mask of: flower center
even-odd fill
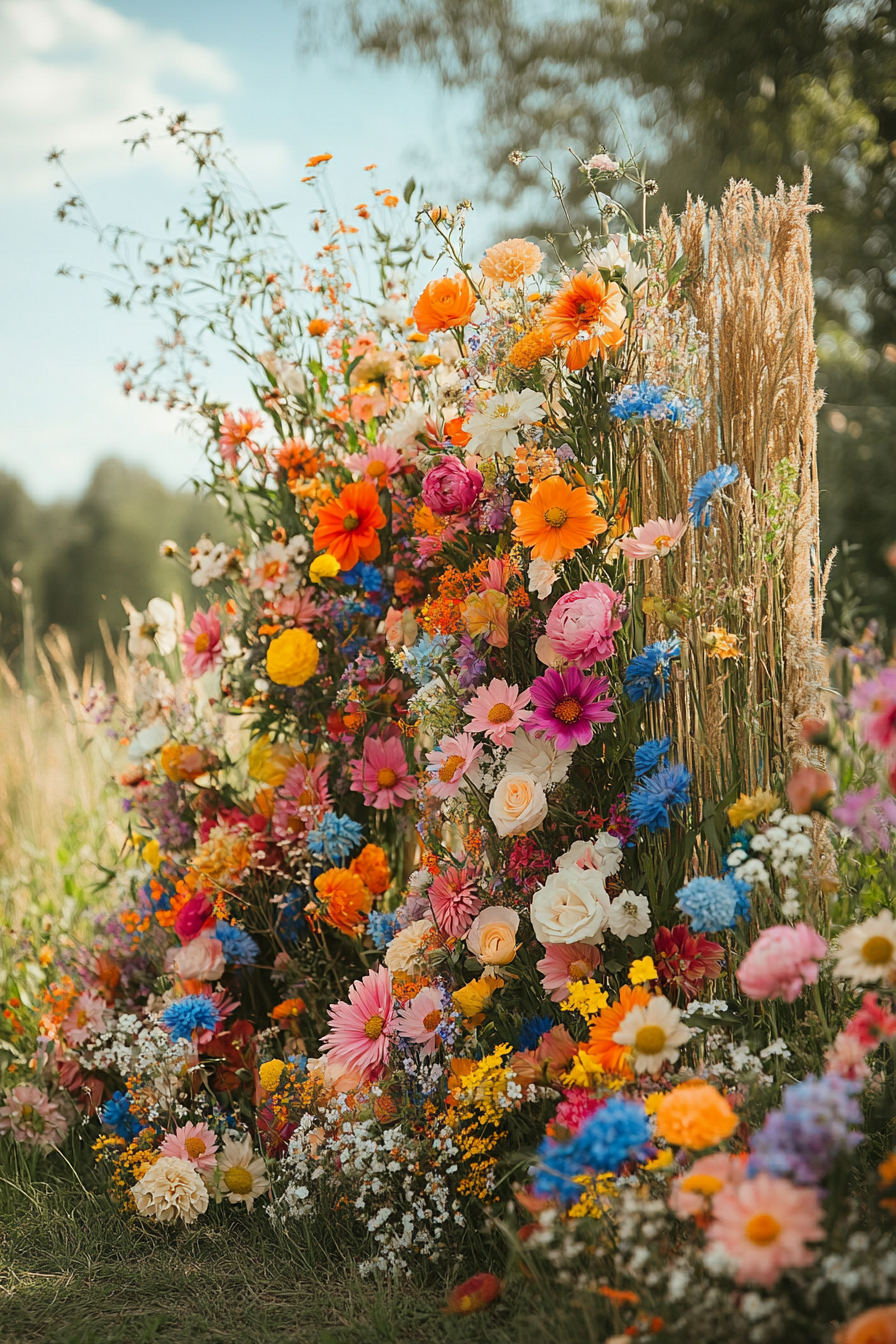
[[[681,1183],[681,1190],[687,1193],[699,1195],[710,1198],[721,1190],[724,1183],[718,1178],[709,1174],[697,1173],[684,1178]]]
[[[891,958],[893,954],[893,943],[885,937],[878,935],[870,938],[863,944],[861,954],[864,961],[871,965],[878,966],[886,964]]]
[[[372,477],[378,478],[384,474],[387,470],[385,462],[380,459],[375,459],[368,462],[367,469],[367,474]]]
[[[570,724],[576,722],[581,715],[582,711],[581,703],[574,697],[570,696],[566,696],[559,701],[554,709],[555,717],[563,723]]]
[[[591,969],[588,963],[582,959],[571,962],[568,968],[568,976],[570,981],[580,981],[589,977]]]
[[[387,767],[379,770],[377,774],[377,782],[380,787],[385,788],[390,788],[395,785],[397,778],[397,773],[392,769]]]
[[[194,643],[194,652],[199,653],[207,651],[210,644],[210,637],[208,633],[203,632],[196,636]]]
[[[141,636],[148,640],[153,640],[158,632],[158,626],[152,622],[146,621],[141,625],[140,632]]]
[[[251,1193],[253,1183],[253,1179],[251,1174],[246,1168],[235,1166],[224,1171],[224,1181],[230,1191],[235,1194],[244,1195]]]
[[[21,1118],[26,1121],[30,1120],[34,1114],[34,1108],[29,1104],[24,1104],[21,1109]]]
[[[376,1040],[382,1035],[384,1024],[384,1018],[378,1014],[375,1014],[368,1019],[364,1027],[364,1034],[371,1040]]]
[[[666,1034],[662,1027],[655,1025],[646,1025],[637,1031],[634,1044],[638,1054],[647,1056],[659,1054],[663,1051],[666,1043]]]
[[[204,1140],[197,1136],[190,1136],[184,1140],[184,1147],[189,1156],[194,1159],[201,1157],[207,1150],[207,1146]]]
[[[446,758],[438,773],[439,779],[443,782],[448,782],[452,780],[454,775],[457,770],[464,762],[464,757],[456,754]]]
[[[78,1013],[77,1018],[77,1028],[83,1028],[87,1023],[87,1012],[82,1008]]]
[[[547,525],[552,528],[557,529],[561,528],[566,522],[568,516],[567,511],[557,506],[552,506],[545,511],[544,516],[544,520]]]
[[[438,1010],[433,1010],[424,1017],[423,1024],[425,1030],[433,1033],[442,1021],[442,1013]]]
[[[673,545],[671,536],[657,536],[654,541],[654,545],[657,552],[660,556],[667,555]]]
[[[745,1236],[757,1246],[768,1246],[777,1240],[781,1232],[781,1225],[772,1215],[765,1213],[759,1213],[750,1218],[744,1229]]]
[[[504,402],[496,404],[493,409],[493,414],[495,418],[503,418],[507,416],[509,412],[509,404]]]
[[[513,711],[510,706],[502,702],[493,705],[489,711],[487,716],[490,723],[497,724],[507,723],[513,717]]]
[[[359,517],[354,512],[347,512],[343,519],[343,529],[346,531],[352,531],[357,529],[360,523]]]

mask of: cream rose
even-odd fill
[[[530,911],[532,925],[537,938],[544,945],[581,942],[593,945],[603,943],[603,932],[608,926],[611,902],[601,872],[596,869],[581,869],[574,865],[551,874],[543,886],[534,894]]]
[[[541,824],[547,814],[548,808],[544,787],[535,781],[530,774],[520,772],[505,774],[497,786],[489,806],[489,813],[500,837],[527,833]]]
[[[486,907],[474,920],[465,936],[468,951],[485,967],[502,966],[514,961],[518,948],[516,936],[519,925],[519,915],[515,911],[502,907]]]
[[[562,870],[574,865],[582,869],[595,869],[605,877],[615,874],[621,866],[623,858],[621,843],[617,837],[602,831],[592,839],[574,842],[570,849],[556,860],[557,869]]]
[[[224,971],[225,963],[222,944],[218,939],[200,936],[191,940],[177,951],[173,959],[173,966],[181,980],[199,980],[216,981]]]

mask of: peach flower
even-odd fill
[[[739,1283],[753,1282],[768,1287],[774,1284],[785,1269],[806,1267],[814,1262],[815,1254],[806,1243],[821,1241],[824,1235],[821,1223],[821,1206],[817,1189],[796,1187],[788,1180],[761,1173],[755,1177],[726,1187],[714,1199],[714,1218],[708,1233],[710,1245],[721,1249],[736,1263],[735,1280]]]
[[[519,923],[518,912],[502,907],[486,907],[477,915],[466,934],[467,949],[485,967],[506,965],[513,961],[519,948],[516,939]]]
[[[498,784],[489,806],[489,814],[500,837],[525,834],[541,825],[547,815],[548,807],[544,788],[526,773],[505,774]]]
[[[536,245],[520,238],[513,238],[499,243],[487,249],[479,267],[485,277],[499,283],[518,284],[523,280],[537,273],[544,259],[544,254]]]

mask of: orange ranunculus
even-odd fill
[[[323,506],[320,510],[314,536],[314,549],[325,550],[337,559],[342,570],[351,570],[360,560],[373,561],[380,553],[381,547],[377,531],[386,525],[386,518],[379,504],[377,492],[373,485],[363,481],[345,486],[337,499]]]
[[[323,904],[321,914],[324,920],[348,935],[356,935],[363,927],[366,915],[372,907],[372,895],[359,875],[343,868],[334,868],[315,878],[315,887],[319,898]]]
[[[556,344],[567,347],[566,364],[572,370],[582,369],[594,355],[604,356],[624,342],[622,327],[626,314],[621,290],[615,282],[605,282],[599,274],[592,275],[576,271],[544,310],[543,323]]]
[[[430,282],[424,289],[413,310],[413,316],[420,332],[424,334],[465,326],[469,321],[477,302],[475,293],[467,278],[458,272],[454,277],[445,277]]]
[[[574,551],[588,544],[608,528],[606,520],[596,513],[595,500],[584,487],[573,488],[559,475],[541,481],[527,502],[518,502],[513,505],[513,514],[517,525],[513,537],[532,549],[533,555],[553,563],[569,557]]]
[[[896,1344],[896,1303],[887,1305],[872,1307],[844,1324],[837,1332],[834,1337],[835,1344]]]
[[[349,872],[358,875],[373,895],[382,895],[390,884],[390,873],[387,859],[384,851],[379,845],[367,844],[358,856],[351,861]]]
[[[613,1039],[614,1033],[618,1031],[623,1020],[634,1007],[647,1007],[652,996],[645,988],[622,985],[618,1002],[602,1010],[591,1026],[589,1041],[581,1047],[582,1051],[595,1060],[605,1071],[626,1077],[632,1076],[629,1064],[630,1048],[617,1044]]]
[[[696,1151],[715,1146],[731,1136],[738,1124],[738,1118],[725,1097],[710,1084],[694,1080],[695,1085],[681,1085],[666,1095],[659,1104],[656,1115],[656,1133],[671,1145]]]

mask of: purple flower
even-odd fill
[[[890,827],[896,826],[896,800],[891,796],[881,796],[878,785],[872,785],[862,790],[845,794],[841,802],[832,812],[837,824],[855,830],[863,847],[868,853],[879,846],[884,852],[889,852],[891,845]]]
[[[784,1088],[781,1108],[767,1113],[762,1129],[751,1140],[751,1171],[763,1171],[776,1176],[789,1177],[799,1184],[814,1185],[824,1180],[839,1153],[852,1151],[864,1137],[850,1127],[862,1121],[862,1113],[855,1096],[862,1084],[829,1073],[820,1079],[810,1075],[800,1082]]]
[[[468,633],[464,633],[460,639],[460,644],[455,655],[459,673],[459,688],[468,689],[479,684],[485,675],[487,666],[485,659],[480,657]]]
[[[561,672],[551,668],[536,679],[531,688],[532,701],[537,710],[527,725],[527,732],[543,732],[546,738],[555,739],[558,750],[572,750],[591,741],[595,724],[612,722],[615,718],[612,699],[606,694],[609,689],[609,679],[604,676],[594,677],[586,675],[576,668],[570,667]]]

